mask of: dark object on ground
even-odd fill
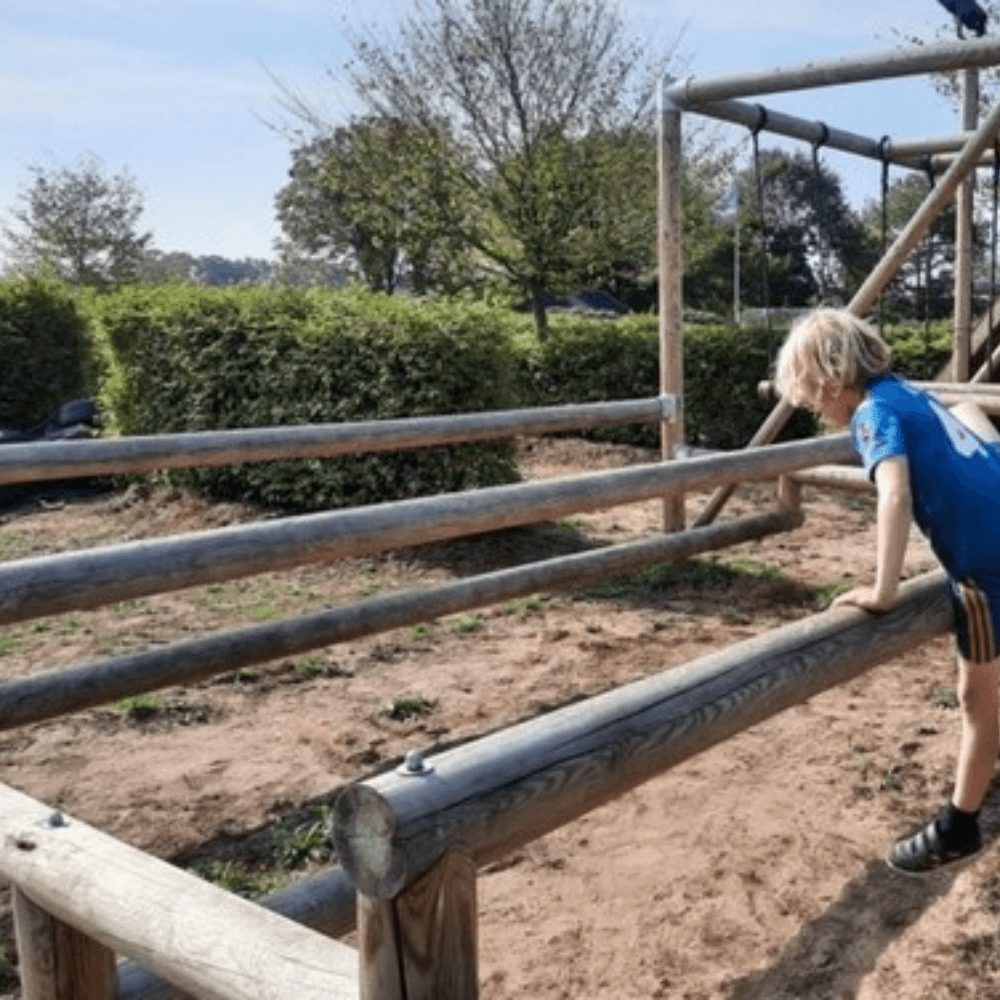
[[[56,408],[40,423],[24,430],[0,429],[0,444],[22,443],[45,440],[63,440],[92,437],[99,423],[99,416],[93,401],[86,399],[67,401]]]

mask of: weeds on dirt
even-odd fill
[[[287,871],[293,870],[309,862],[326,862],[331,858],[332,852],[329,836],[332,823],[332,806],[324,805],[320,809],[315,819],[298,825],[291,829],[279,828],[274,832],[272,854],[275,862],[280,869]]]
[[[953,687],[945,686],[936,686],[932,691],[930,695],[930,699],[933,704],[940,708],[949,710],[957,708],[959,704],[957,692]]]
[[[131,721],[141,721],[149,718],[163,711],[166,707],[162,698],[154,694],[146,693],[122,698],[115,702],[115,709]]]
[[[451,632],[458,635],[470,634],[478,631],[483,625],[483,618],[481,614],[478,612],[461,616],[451,623],[450,628]]]
[[[242,897],[250,899],[255,899],[275,891],[285,880],[269,871],[253,871],[236,862],[229,860],[204,859],[194,863],[189,870],[203,879]]]
[[[530,597],[507,601],[500,606],[500,613],[506,616],[527,612],[533,612],[541,610],[544,604],[545,598],[536,595]]]
[[[816,606],[820,610],[825,610],[830,607],[834,599],[847,591],[851,588],[851,584],[843,581],[832,581],[832,582],[821,584],[814,588]]]
[[[415,717],[420,717],[430,714],[436,706],[436,700],[427,698],[421,695],[417,695],[396,697],[383,708],[383,715],[395,721],[406,721]]]
[[[310,679],[326,672],[326,663],[322,657],[316,656],[304,656],[297,659],[293,662],[293,670],[297,677],[304,679]]]

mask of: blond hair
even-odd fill
[[[795,406],[814,406],[825,393],[835,396],[847,388],[863,392],[867,379],[890,370],[891,350],[870,325],[846,310],[820,308],[805,316],[793,326],[778,355],[776,374],[776,383],[780,395]]]

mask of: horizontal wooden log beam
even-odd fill
[[[60,815],[54,823],[52,809],[5,785],[0,785],[0,873],[47,913],[117,953],[139,959],[179,988],[201,998],[274,998],[357,1000],[358,960],[355,950],[307,929],[123,843],[78,820]]]
[[[10,622],[316,562],[365,555],[527,524],[726,483],[766,479],[812,465],[848,460],[852,451],[846,435],[838,435],[668,463],[656,463],[551,480],[482,489],[309,515],[5,563],[0,566],[0,624]]]
[[[357,912],[357,895],[353,880],[338,867],[310,877],[258,901],[258,905],[332,938],[343,937],[355,929]],[[176,1000],[178,994],[171,985],[148,969],[132,961],[125,961],[118,965],[118,1000]]]
[[[817,467],[792,473],[788,477],[798,484],[824,488],[839,488],[864,493],[873,493],[876,487],[862,467],[830,466]]]
[[[10,681],[0,686],[0,731],[172,685],[187,684],[215,675],[369,635],[549,589],[587,584],[655,563],[675,561],[797,527],[802,521],[801,512],[780,510],[674,535],[668,535],[552,559],[467,578],[432,588],[383,595],[330,610],[283,621],[227,630],[172,644]]]
[[[838,684],[945,631],[953,621],[942,573],[933,573],[905,585],[893,610],[878,617],[856,609],[836,609],[777,629],[682,666],[549,713],[428,759],[430,769],[416,777],[391,772],[343,791],[335,805],[334,839],[340,861],[365,896],[390,899],[428,870],[451,848],[460,846],[481,865],[563,825],[675,765],[786,708]]]
[[[632,400],[567,405],[551,407],[373,421],[209,431],[74,441],[13,444],[0,448],[0,484],[82,477],[133,474],[169,469],[233,465],[250,462],[311,458],[328,458],[363,453],[433,447],[490,440],[522,434],[544,434],[584,428],[661,421],[663,407],[658,397]]]

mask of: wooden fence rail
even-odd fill
[[[954,618],[941,571],[904,584],[897,605],[883,616],[852,609],[834,609],[768,632],[682,666],[565,707],[430,758],[427,770],[412,777],[390,772],[345,790],[336,801],[334,835],[339,859],[361,892],[375,899],[390,900],[431,869],[449,850],[460,848],[482,865],[564,824],[671,767],[790,706],[838,684],[949,629]]]
[[[358,952],[131,847],[75,819],[52,813],[51,808],[0,783],[0,874],[12,883],[23,1000],[113,1000],[116,994],[113,954],[120,953],[140,960],[180,989],[200,998],[259,1000],[355,1000],[358,996]]]
[[[282,621],[217,632],[206,636],[10,681],[0,685],[0,731],[171,685],[191,683],[207,677],[399,627],[419,624],[442,616],[553,588],[583,585],[652,564],[673,561],[791,529],[803,523],[800,510],[780,510],[674,535],[664,536],[546,560],[467,578],[436,587],[384,595],[325,611]]]
[[[819,464],[851,460],[853,452],[846,433],[832,436],[661,464],[650,464],[538,482],[495,487],[293,517],[278,520],[9,562],[0,566],[0,624],[117,601],[317,562],[370,554],[558,518],[562,516],[729,483],[767,479]]]
[[[522,434],[545,434],[590,427],[661,421],[664,404],[656,397],[631,400],[413,418],[139,436],[80,441],[13,444],[0,449],[0,485],[23,482],[148,472],[157,470],[215,466],[295,458],[320,458],[484,441]]]

